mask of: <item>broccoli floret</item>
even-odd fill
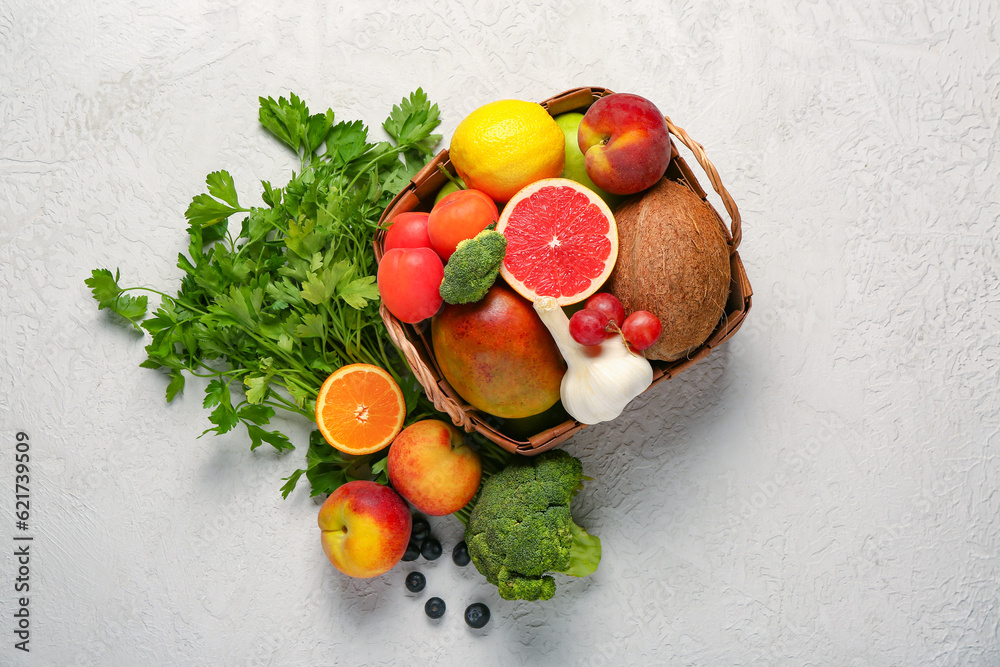
[[[470,514],[465,534],[468,551],[473,563],[489,582],[497,586],[502,599],[547,600],[554,595],[556,584],[549,572],[559,572],[575,576],[586,576],[596,571],[601,555],[600,539],[590,535],[573,521],[570,510],[570,502],[580,488],[583,477],[581,460],[561,450],[552,450],[533,457],[520,457],[484,481],[477,501]]]
[[[506,253],[507,240],[502,233],[495,231],[495,225],[491,225],[474,237],[459,242],[444,268],[444,277],[439,289],[441,296],[446,303],[453,304],[473,303],[483,298],[495,281]]]

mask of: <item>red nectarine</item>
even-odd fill
[[[412,524],[411,510],[397,492],[387,486],[366,480],[355,480],[339,486],[321,506],[318,516],[322,547],[327,557],[336,568],[349,576],[363,578],[378,576],[388,571],[400,561],[408,545]]]
[[[669,164],[671,153],[669,132],[664,116],[654,104],[644,97],[627,93],[613,93],[597,100],[588,108],[578,130],[579,149],[585,154],[585,166],[587,174],[598,187],[617,195],[629,195],[649,188],[663,176]]]
[[[482,471],[481,461],[475,450],[468,446],[461,431],[451,424],[434,418],[416,422],[405,428],[394,440],[389,449],[387,468],[390,481],[395,489],[420,512],[432,516],[441,516],[453,513],[471,501],[479,487]]]

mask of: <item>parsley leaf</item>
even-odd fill
[[[252,423],[246,423],[247,430],[251,440],[250,450],[254,450],[265,442],[271,445],[279,451],[286,451],[294,449],[294,445],[290,441],[287,436],[277,431],[268,431]]]
[[[246,387],[246,397],[248,402],[252,404],[258,404],[262,402],[266,396],[269,388],[270,375],[264,375],[262,376],[250,376],[245,378],[244,383]]]
[[[388,457],[384,457],[372,464],[371,471],[375,481],[384,484],[388,484],[389,482],[387,469]]]
[[[309,115],[308,110],[304,102],[294,94],[290,94],[289,99],[282,97],[277,101],[270,97],[266,98],[260,97],[259,121],[268,131],[298,154],[302,141],[302,137],[306,135],[306,127]]]
[[[172,369],[170,372],[170,381],[166,389],[166,400],[168,403],[173,401],[176,396],[182,392],[185,384],[185,378],[179,369]]]
[[[223,404],[231,404],[229,385],[224,381],[220,379],[212,379],[205,388],[205,397],[203,400],[203,407],[208,408],[214,407]]]
[[[331,128],[327,140],[327,158],[341,163],[348,164],[362,156],[371,149],[372,145],[367,142],[367,129],[361,121],[344,122],[342,121]]]
[[[301,338],[323,338],[325,335],[325,326],[326,318],[324,313],[306,313],[302,318],[302,324],[295,327],[295,334]]]
[[[123,289],[119,287],[118,282],[120,275],[118,271],[113,275],[106,269],[94,269],[91,277],[85,280],[85,284],[91,288],[93,296],[98,302],[98,309],[108,309],[117,315],[129,321],[136,330],[142,331],[139,322],[147,312],[147,296],[133,297],[125,294]]]
[[[364,276],[348,281],[339,281],[337,289],[337,296],[344,300],[350,306],[358,310],[365,308],[368,303],[379,299],[379,293],[375,276]]]
[[[382,125],[385,130],[399,145],[410,144],[428,146],[436,143],[442,137],[430,133],[440,124],[439,111],[437,105],[429,105],[425,92],[419,88],[408,97],[404,98],[399,104],[394,106],[389,117]]]
[[[200,227],[206,227],[220,223],[226,220],[235,213],[245,211],[239,204],[234,182],[230,174],[225,171],[217,171],[209,174],[206,179],[208,194],[196,194],[184,215],[191,224]]]
[[[224,202],[234,209],[239,209],[238,196],[235,189],[235,184],[231,175],[225,171],[217,171],[209,174],[206,179],[208,191],[209,195]]]
[[[303,469],[298,469],[292,472],[289,477],[282,479],[287,482],[281,486],[280,490],[282,497],[287,499],[288,496],[297,485],[300,478],[306,471]]]

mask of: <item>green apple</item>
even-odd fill
[[[585,115],[577,112],[568,112],[555,117],[556,122],[564,132],[565,138],[565,166],[561,176],[590,188],[604,200],[612,210],[622,201],[623,197],[609,193],[596,186],[587,173],[585,166],[585,156],[579,147],[578,138],[578,128]]]

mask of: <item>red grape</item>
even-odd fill
[[[626,315],[624,307],[618,298],[612,294],[607,292],[598,292],[591,296],[585,303],[585,308],[597,311],[605,316],[609,321],[614,322],[615,326],[620,329],[625,319]]]
[[[648,311],[640,310],[632,313],[626,318],[621,328],[623,336],[632,348],[637,351],[642,351],[647,349],[655,343],[661,334],[661,324],[658,318]]]
[[[607,337],[606,327],[609,319],[598,311],[585,308],[574,313],[569,322],[569,331],[574,340],[581,345],[596,345],[602,343]]]

